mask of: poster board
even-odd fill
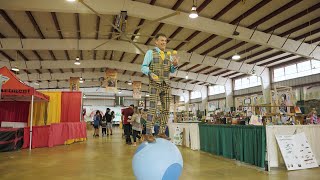
[[[132,83],[133,89],[133,98],[136,99],[141,99],[142,94],[141,93],[141,89],[142,85],[141,81],[133,81],[133,85]]]
[[[105,73],[106,89],[107,92],[112,92],[116,93],[117,91],[117,72],[116,70],[108,69]]]
[[[276,135],[276,139],[278,143],[280,150],[286,166],[287,170],[297,170],[302,169],[313,168],[318,167],[318,164],[306,137],[304,133],[297,133],[299,134],[291,135]]]
[[[183,139],[183,132],[181,128],[177,127],[176,126],[174,133],[173,143],[176,145],[182,145]]]
[[[251,115],[250,121],[249,124],[252,125],[263,125],[262,121],[262,117],[257,115]]]
[[[79,82],[80,78],[78,77],[70,77],[70,91],[79,91],[79,86],[80,86]]]

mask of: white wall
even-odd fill
[[[83,99],[83,103],[84,107],[86,105],[103,106],[114,106],[114,100],[112,99],[109,100],[108,98],[108,100],[104,99],[91,99],[85,98]]]

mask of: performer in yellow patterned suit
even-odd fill
[[[171,52],[166,52],[167,37],[163,34],[157,34],[155,37],[155,48],[146,52],[142,66],[141,70],[144,74],[148,76],[150,80],[149,89],[150,98],[149,96],[150,104],[150,108],[148,111],[146,127],[146,135],[145,139],[149,142],[153,142],[156,140],[152,135],[152,131],[153,125],[156,120],[159,120],[160,124],[160,130],[158,136],[162,138],[169,139],[165,134],[165,131],[169,116],[170,102],[171,97],[170,78],[170,73],[174,73],[178,66],[178,58],[175,56],[171,56]],[[161,107],[159,110],[159,116],[157,116],[157,109],[158,99],[161,103]]]

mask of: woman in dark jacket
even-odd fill
[[[95,137],[99,137],[99,129],[100,121],[102,120],[102,116],[99,110],[97,110],[96,114],[95,114],[93,119],[94,121],[94,132],[93,136]]]

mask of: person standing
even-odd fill
[[[107,130],[108,136],[110,132],[110,135],[112,135],[112,123],[114,122],[112,122],[115,117],[114,112],[113,110],[108,117],[107,120]]]
[[[150,103],[150,108],[148,112],[147,118],[146,129],[146,134],[145,139],[149,142],[153,142],[156,140],[152,135],[152,128],[156,118],[158,97],[160,97],[161,106],[160,110],[160,114],[158,118],[160,122],[160,131],[158,136],[161,138],[169,139],[165,134],[166,125],[169,117],[169,112],[171,95],[170,80],[170,73],[174,73],[178,66],[178,58],[175,56],[171,56],[171,53],[167,52],[166,51],[167,38],[165,34],[157,34],[155,37],[155,48],[146,52],[143,63],[141,67],[141,71],[148,76],[150,81],[149,85]]]
[[[133,115],[133,111],[134,105],[132,104],[127,108],[122,110],[122,120],[124,129],[124,133],[126,138],[126,144],[130,145],[132,144],[130,136],[131,134],[131,126],[130,122],[127,121],[132,118],[130,117]]]
[[[105,114],[101,120],[102,135],[102,137],[106,136],[107,122],[105,116]]]
[[[109,135],[109,132],[107,128],[108,128],[108,122],[110,118],[111,114],[110,116],[110,108],[108,108],[107,107],[106,112],[103,118],[106,122],[106,126],[105,126],[107,131],[107,135]]]
[[[142,130],[142,126],[140,121],[141,117],[141,115],[139,111],[138,107],[134,107],[134,114],[132,116],[131,120],[128,121],[131,123],[133,132],[132,131],[133,135],[133,142],[134,140],[133,146],[134,146],[138,145],[136,143],[136,138],[141,139],[141,138],[140,134]]]
[[[93,121],[94,119],[94,132],[93,136],[95,137],[99,137],[99,128],[100,122],[102,118],[102,116],[99,110],[97,110],[95,115],[94,116]]]

